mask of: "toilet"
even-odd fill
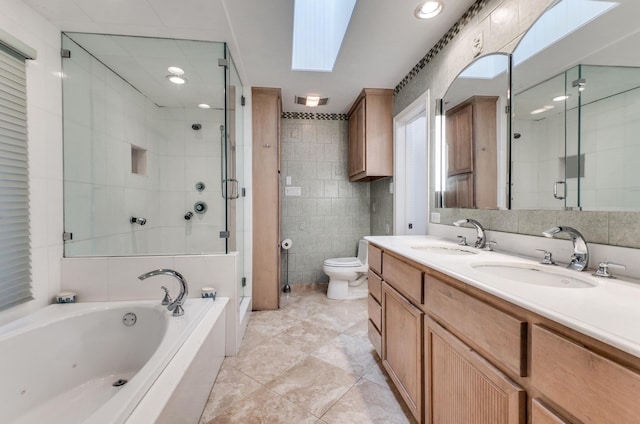
[[[341,300],[367,298],[368,294],[368,242],[365,240],[359,240],[358,251],[357,257],[331,258],[324,261],[323,271],[330,279],[327,293],[327,297],[331,299]]]

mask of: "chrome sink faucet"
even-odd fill
[[[454,225],[459,227],[463,224],[467,223],[472,225],[476,229],[477,233],[476,243],[475,241],[474,247],[481,249],[485,248],[486,242],[485,230],[479,222],[473,219],[464,219],[453,222]]]
[[[177,279],[180,285],[180,292],[174,301],[169,296],[167,290],[163,287],[165,291],[165,299],[163,299],[163,306],[168,301],[167,309],[173,312],[173,316],[181,316],[184,314],[184,310],[182,306],[185,302],[184,298],[188,295],[188,286],[186,280],[179,272],[169,269],[158,269],[143,274],[138,277],[141,281],[153,276],[162,275],[168,275]]]
[[[573,244],[573,249],[574,251],[570,259],[570,262],[568,268],[578,271],[583,271],[588,266],[589,254],[586,240],[579,231],[571,227],[565,226],[556,226],[558,227],[553,227],[541,233],[546,237],[553,238],[557,234],[563,232],[568,234]]]

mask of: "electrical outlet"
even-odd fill
[[[386,222],[385,225],[385,234],[389,235],[391,233],[390,224],[391,223]]]
[[[434,223],[438,224],[441,222],[440,217],[440,213],[438,212],[432,212],[431,215],[431,222]]]

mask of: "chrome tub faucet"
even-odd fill
[[[185,298],[188,294],[188,286],[185,278],[179,272],[169,269],[158,269],[143,274],[138,277],[141,281],[153,276],[162,275],[168,275],[177,279],[180,286],[180,291],[175,300],[172,300],[168,293],[167,289],[164,286],[162,287],[165,292],[165,296],[162,303],[163,305],[167,304],[167,309],[173,313],[173,316],[181,316],[184,314],[184,310],[182,306],[185,302]]]
[[[589,254],[586,240],[580,232],[572,227],[564,226],[556,226],[558,227],[553,227],[542,232],[542,235],[549,238],[553,238],[557,233],[567,233],[572,241],[573,247],[573,251],[568,268],[578,271],[583,271],[588,266]]]

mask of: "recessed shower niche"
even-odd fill
[[[73,239],[65,242],[65,257],[94,256],[164,255],[242,252],[241,237],[237,237],[243,220],[242,198],[231,200],[224,197],[223,181],[243,179],[242,149],[236,147],[243,146],[241,104],[243,88],[225,43],[79,33],[63,33],[61,46],[71,54],[63,59],[64,191],[65,231],[73,234]],[[186,211],[192,211],[197,201],[208,205],[207,213],[191,221],[184,220]],[[183,85],[171,82],[176,67],[182,70]],[[130,224],[131,217],[145,217],[145,226]],[[193,188],[203,181],[207,182],[206,190],[198,192]],[[230,238],[220,238],[221,233],[228,234]]]

